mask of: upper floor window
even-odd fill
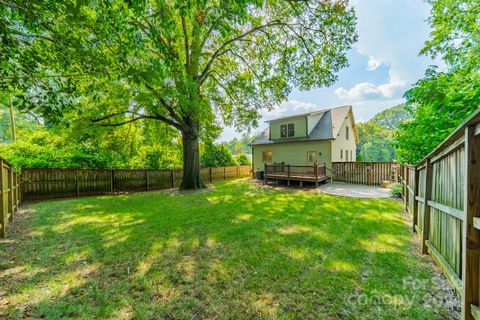
[[[346,126],[346,140],[350,139],[349,138],[349,128],[350,127]]]
[[[287,124],[282,124],[280,127],[280,133],[282,138],[289,137],[294,137],[294,123],[291,123]]]
[[[340,153],[340,159],[343,159],[343,151],[341,148]]]

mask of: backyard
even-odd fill
[[[311,191],[277,189],[258,185],[247,180],[238,180],[212,184],[214,188],[202,192],[186,193],[162,191],[112,196],[91,197],[26,205],[11,228],[21,230],[0,242],[0,318],[106,318],[219,319],[288,318],[427,319],[448,317],[447,310],[435,301],[437,292],[441,290],[433,279],[432,264],[427,256],[420,256],[412,234],[404,220],[402,204],[390,199],[369,200],[330,196]]]

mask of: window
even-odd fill
[[[350,127],[346,126],[346,140],[349,140],[349,128]]]
[[[349,154],[348,150],[345,151],[346,155],[346,160],[348,163],[349,159]]]
[[[284,124],[280,126],[280,134],[282,138],[289,137],[294,137],[294,123],[290,123],[288,124]]]
[[[352,150],[350,150],[350,157],[351,161],[354,161],[352,153]]]
[[[272,161],[272,152],[270,151],[264,151],[262,154],[262,156],[263,162],[267,162],[267,163]]]
[[[290,123],[289,125],[288,123],[288,137],[294,137],[294,123]]]
[[[340,150],[340,159],[343,159],[343,150]]]
[[[310,164],[317,163],[317,152],[315,151],[308,151],[307,154],[307,162]]]

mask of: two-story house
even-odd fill
[[[354,118],[351,106],[340,107],[291,116],[268,121],[269,127],[252,142],[253,156],[253,171],[263,170],[265,163],[282,163],[293,165],[325,164],[328,168],[332,168],[332,162],[356,161],[356,146],[358,139]],[[327,176],[331,176],[331,171],[327,170]]]

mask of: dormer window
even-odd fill
[[[350,127],[346,126],[346,140],[349,140],[349,128]]]
[[[283,124],[280,126],[280,130],[281,138],[292,137],[294,137],[294,123],[291,123],[287,124]]]

